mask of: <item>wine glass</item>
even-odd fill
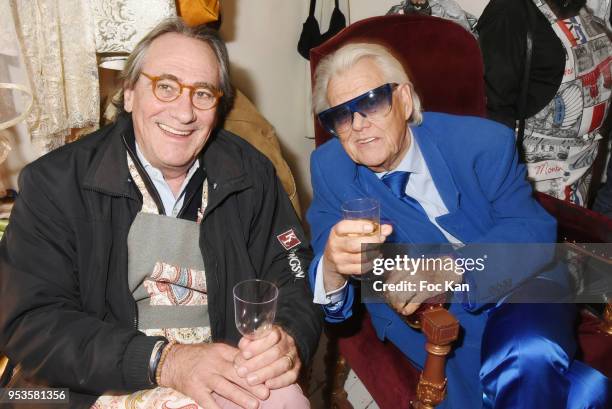
[[[350,237],[371,236],[380,235],[380,204],[378,200],[370,197],[364,197],[343,202],[341,206],[342,215],[344,220],[359,220],[369,222],[372,224],[372,231],[368,233],[350,233],[346,235]],[[351,277],[356,280],[361,280],[364,278],[360,275],[352,275]]]
[[[275,318],[279,289],[274,283],[265,280],[257,279],[250,279],[238,283],[233,288],[235,323],[238,330],[244,337],[252,340],[260,338],[264,336],[271,330]]]

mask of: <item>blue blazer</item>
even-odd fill
[[[437,113],[425,113],[423,124],[411,128],[439,193],[449,213],[436,218],[439,225],[464,243],[553,243],[556,239],[556,221],[532,198],[532,190],[526,178],[526,167],[519,163],[513,131],[500,124],[486,119]],[[348,199],[367,196],[376,197],[381,201],[381,218],[393,221],[394,233],[404,242],[419,243],[419,225],[407,211],[405,203],[398,200],[370,169],[353,162],[344,150],[338,139],[334,138],[318,148],[311,156],[311,177],[313,189],[313,202],[306,215],[311,228],[315,257],[309,271],[310,284],[314,288],[316,268],[323,253],[330,230],[341,218],[340,205]],[[545,265],[551,259],[541,253],[542,259],[526,257],[507,263],[499,263],[476,276],[465,275],[463,280],[471,285],[470,296],[463,305],[466,310],[475,312],[485,303],[499,301],[500,295],[498,284],[500,277],[511,277],[511,284],[502,290],[506,295],[538,271],[535,267]],[[369,306],[373,323],[380,338],[384,338],[384,328],[392,321],[397,322],[397,315],[384,304]],[[350,317],[354,295],[354,287],[350,283],[342,307],[334,310],[325,308],[328,322],[338,322]],[[469,245],[463,251],[469,252]]]

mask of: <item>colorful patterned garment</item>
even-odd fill
[[[564,75],[560,86],[554,98],[539,112],[526,120],[525,135],[523,143],[529,178],[533,183],[535,189],[557,198],[585,206],[591,178],[592,165],[597,154],[601,136],[598,131],[607,113],[612,85],[611,65],[612,57],[612,46],[606,34],[603,23],[583,8],[577,16],[560,21],[543,0],[532,0],[551,23],[554,32],[560,39],[566,52],[566,61]]]
[[[153,389],[139,391],[129,395],[115,396],[111,396],[105,395],[100,397],[90,409],[202,409],[202,407],[186,396],[170,388],[157,387]]]
[[[155,306],[170,305],[184,306],[191,305],[207,305],[207,292],[205,271],[174,265],[158,259],[152,271],[143,281],[143,285],[150,298],[150,304]],[[177,408],[186,409],[197,409],[201,408],[192,399],[170,388],[158,387],[153,389],[138,391],[131,394],[114,396],[110,395],[104,395],[99,397],[92,407],[94,409],[171,409]],[[168,340],[183,344],[189,344],[211,342],[211,331],[209,326],[188,328],[162,328],[141,330],[149,336],[165,336]],[[143,196],[143,205],[140,213],[153,214],[158,214],[158,209],[153,199],[146,189],[145,185],[132,160],[128,154],[128,166],[133,180]],[[204,182],[201,207],[198,212],[198,219],[196,223],[200,224],[205,209],[208,201],[208,185],[206,179]]]

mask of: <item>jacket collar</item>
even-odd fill
[[[433,136],[429,134],[429,129],[423,126],[412,127],[412,135],[416,140],[423,159],[430,173],[437,190],[441,198],[448,210],[451,214],[455,212],[459,206],[460,197],[460,193],[454,181],[454,178],[450,170],[446,161],[438,148],[433,141]]]
[[[464,242],[472,241],[475,238],[470,236],[470,229],[466,227],[467,216],[461,206],[461,194],[455,182],[455,178],[449,167],[448,161],[450,159],[445,159],[435,141],[436,139],[432,134],[433,130],[427,126],[425,121],[421,126],[412,129],[421,149],[423,156],[439,194],[449,213],[437,217],[436,220],[441,227],[456,238]],[[458,155],[452,159],[458,161],[462,160]]]
[[[208,178],[209,194],[209,202],[204,217],[219,205],[226,197],[232,193],[246,189],[253,184],[245,169],[245,164],[242,150],[229,136],[229,132],[220,129],[214,131],[200,156],[202,160],[204,170]]]
[[[127,149],[124,140],[129,137],[133,138],[133,130],[131,116],[122,113],[114,124],[110,125],[105,138],[105,142],[101,145],[99,153],[94,157],[92,165],[85,176],[83,184],[84,188],[93,190],[113,196],[119,196],[128,197],[136,200],[140,200],[137,192],[132,183],[127,163],[126,156]]]
[[[214,184],[214,183],[226,185],[233,184],[245,179],[246,175],[246,171],[242,160],[242,156],[236,145],[227,140],[227,131],[223,130],[216,130],[204,148],[201,156],[203,165],[209,178],[209,183]]]

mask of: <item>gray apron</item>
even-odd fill
[[[128,154],[128,166],[133,180],[143,196],[143,206],[131,226],[128,236],[128,284],[137,305],[138,313],[138,329],[148,335],[160,335],[180,343],[211,342],[207,297],[205,269],[199,245],[201,215],[207,205],[207,181],[204,182],[201,206],[197,222],[157,214],[158,210],[132,160]]]

